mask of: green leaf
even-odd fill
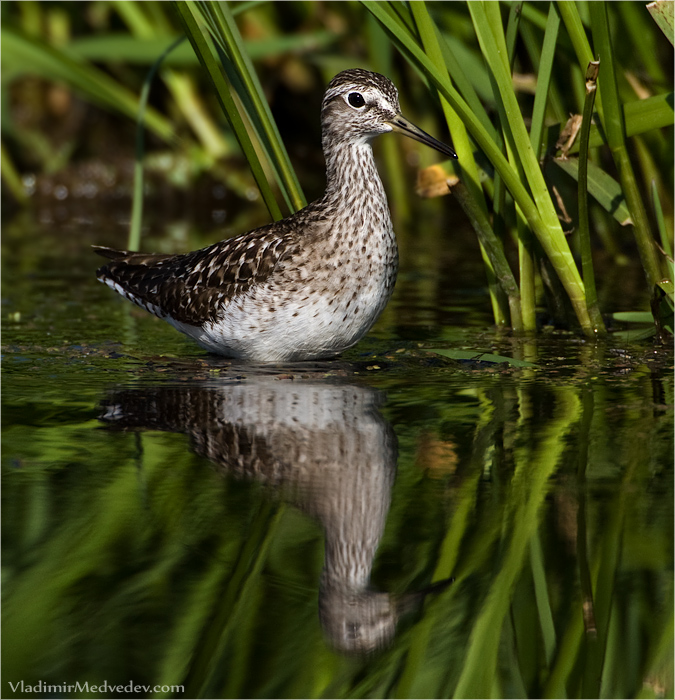
[[[616,312],[610,315],[616,321],[627,323],[634,323],[649,324],[653,323],[653,318],[651,312],[640,312],[637,311],[633,312]]]
[[[453,86],[446,71],[440,72],[418,44],[417,38],[407,31],[391,13],[387,4],[366,0],[361,1],[380,22],[396,44],[416,69],[421,70],[447,100],[463,121],[467,129],[499,173],[541,244],[560,278],[573,305],[580,324],[587,336],[594,334],[586,306],[583,284],[562,231],[544,182],[543,188],[536,186],[535,196],[542,208],[541,212],[513,166],[508,163],[491,133],[485,128]],[[526,128],[523,123],[516,129],[520,133],[524,130],[526,143],[522,152],[529,153],[527,160],[529,174],[537,186],[543,182],[540,169],[537,177],[535,170],[540,167],[533,153]],[[483,19],[477,23],[484,28],[482,46],[487,48],[495,41],[492,24]],[[515,108],[512,95],[508,105],[515,124],[519,123],[512,110],[516,109],[522,123],[522,115],[516,101]],[[505,69],[507,74],[506,83],[511,86],[510,74],[507,66],[499,68],[498,84]],[[494,61],[498,68],[502,60],[495,57]],[[475,4],[469,3],[469,10],[473,10]],[[546,220],[541,216],[543,211],[546,216]],[[543,199],[548,197],[548,205]]]
[[[604,116],[603,125],[606,131],[611,153],[614,160],[633,223],[633,232],[648,283],[652,289],[660,277],[659,266],[653,243],[653,235],[650,224],[627,149],[624,116],[618,90],[617,76],[621,71],[614,49],[610,28],[608,3],[589,3],[594,49],[602,59],[602,69],[598,79],[598,87],[604,108]]]
[[[675,45],[675,22],[674,17],[675,5],[672,0],[658,0],[648,4],[647,8],[656,23],[671,43]]]
[[[204,26],[206,21],[197,3],[180,1],[175,3],[187,35],[203,67],[213,83],[216,95],[248,162],[265,203],[271,216],[276,220],[282,219],[281,211],[269,184],[245,124],[238,110],[221,68],[221,63],[211,42],[209,32]]]
[[[530,132],[530,140],[538,160],[540,158],[541,136],[543,129],[550,86],[552,69],[554,64],[560,23],[560,18],[554,3],[551,3],[541,53],[539,70],[537,76],[537,80]]]
[[[675,294],[675,284],[670,280],[664,280],[660,282],[659,281],[658,286],[672,299]]]
[[[663,284],[669,284],[672,288],[672,281],[675,277],[674,273],[673,252],[671,238],[672,234],[667,227],[657,187],[656,181],[652,180],[651,189],[652,202],[660,238],[662,251],[665,257],[667,269],[671,281],[664,281],[658,284],[663,288]],[[664,290],[672,300],[673,294],[672,289],[669,291]]]
[[[65,49],[71,56],[92,61],[115,61],[123,60],[129,64],[151,65],[166,48],[178,35],[159,38],[143,38],[122,34],[98,34],[94,36],[75,39]],[[288,36],[269,37],[258,40],[248,40],[244,42],[245,49],[251,59],[256,60],[277,57],[287,53],[300,54],[319,50],[334,44],[339,35],[331,31],[321,30]],[[175,67],[181,66],[186,67],[199,65],[198,58],[189,44],[184,44],[165,60],[165,65]]]
[[[625,103],[622,107],[624,115],[626,136],[631,137],[657,129],[671,127],[675,122],[675,113],[674,109],[675,95],[671,93],[658,95]],[[607,143],[605,134],[595,124],[591,126],[590,147],[596,147]],[[570,155],[577,152],[579,148],[578,139],[569,150]],[[549,127],[556,135],[560,131],[561,125],[557,124]]]
[[[591,162],[588,162],[588,190],[597,202],[623,226],[631,225],[632,222],[620,184],[606,172]],[[565,159],[555,158],[556,165],[573,178],[578,181],[578,159]]]
[[[652,324],[649,328],[628,330],[624,331],[613,332],[611,336],[626,342],[636,342],[653,337],[656,333],[656,327]]]
[[[468,4],[482,52],[492,72],[504,110],[505,120],[502,124],[507,140],[522,168],[526,182],[532,194],[542,225],[541,229],[533,227],[538,238],[565,289],[574,308],[580,324],[587,334],[594,334],[593,325],[588,314],[584,288],[559,220],[528,133],[517,97],[512,87],[512,81],[499,5],[490,2]],[[523,207],[523,214],[528,215]]]
[[[257,141],[267,156],[267,162],[274,173],[282,195],[292,212],[305,206],[305,199],[275,123],[268,103],[229,6],[225,3],[181,2],[175,4],[185,25],[185,30],[203,65],[211,77],[223,109],[254,172],[254,176],[271,215],[276,219],[281,218],[281,212],[248,132],[251,126],[257,137]],[[240,99],[241,107],[234,101],[231,93],[230,83]],[[224,79],[222,68],[227,75],[229,82]]]
[[[3,83],[21,74],[29,73],[54,81],[62,81],[95,103],[127,116],[135,121],[137,116],[139,101],[138,97],[105,73],[93,66],[82,62],[34,38],[23,35],[19,30],[4,26],[0,30],[0,41],[3,70]],[[164,141],[171,141],[175,138],[172,124],[155,110],[150,108],[146,111],[145,120],[147,127]]]

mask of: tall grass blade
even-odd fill
[[[239,94],[248,96],[253,105],[253,112],[259,121],[266,146],[270,152],[274,163],[280,174],[280,187],[290,201],[291,208],[297,210],[305,206],[306,201],[271,112],[262,87],[257,76],[227,2],[206,3],[213,15],[216,30],[223,39],[228,56],[232,62],[241,80],[243,89]]]
[[[621,186],[613,177],[592,162],[587,161],[587,190],[600,206],[607,212],[622,226],[632,225],[632,221]],[[567,159],[557,158],[552,161],[562,170],[577,181],[579,176],[579,161],[574,158]]]
[[[7,186],[19,204],[25,204],[27,200],[27,196],[20,176],[13,163],[4,143],[0,142],[0,171],[4,182]]]
[[[597,107],[619,175],[620,180],[634,224],[634,231],[642,263],[650,290],[653,290],[659,276],[659,266],[656,258],[653,239],[626,147],[626,130],[623,118],[624,113],[619,98],[616,77],[616,68],[609,28],[607,3],[603,2],[589,3],[589,7],[595,50],[603,63],[603,73],[598,86]],[[584,66],[594,59],[576,6],[571,2],[559,2],[559,7],[574,46],[580,64]]]
[[[399,31],[400,25],[381,4],[370,0],[362,0],[364,5],[376,16],[397,45],[412,64],[424,72],[458,114],[477,143],[504,179],[505,183],[552,262],[569,295],[581,326],[587,334],[591,335],[593,331],[586,307],[583,286],[550,200],[546,217],[555,217],[555,222],[544,222],[538,209],[516,172],[507,162],[496,143],[454,88],[445,72],[440,73],[411,35]],[[529,136],[525,130],[529,150]],[[487,35],[485,40],[493,41]],[[510,85],[510,77],[505,80]]]
[[[500,135],[497,141],[501,151],[508,159],[518,173],[520,181],[524,182],[523,174],[516,160],[512,141],[507,140],[507,119],[494,75],[486,60],[486,73],[490,87],[491,103],[495,105],[498,115],[498,122]],[[493,205],[493,224],[495,233],[501,240],[506,237],[508,211],[507,211],[505,183],[498,171],[494,177],[494,191],[492,195]],[[507,25],[507,49],[509,68],[509,72],[512,71],[515,55],[514,51],[518,25],[523,6],[523,2],[512,2],[510,8]],[[516,205],[519,263],[519,272],[527,277],[527,264],[523,265],[527,248],[525,244],[526,227],[523,223],[522,213]],[[525,330],[531,330],[534,323],[534,314],[528,314],[526,318],[522,316],[522,294],[521,296],[521,316]]]
[[[583,286],[561,226],[528,134],[516,96],[511,86],[511,77],[507,56],[507,50],[498,3],[483,3],[470,3],[469,8],[481,49],[492,72],[503,106],[506,122],[502,125],[505,130],[507,143],[512,147],[514,157],[521,167],[534,199],[545,232],[538,236],[539,240],[565,289],[573,306],[582,329],[589,334],[594,331],[588,314]]]
[[[648,285],[652,291],[661,277],[654,244],[654,240],[626,146],[625,128],[617,84],[615,58],[609,28],[608,8],[606,2],[589,4],[595,49],[603,62],[603,72],[599,79],[599,86],[602,92],[605,107],[604,124],[609,144],[634,224],[634,232],[640,256],[647,278]]]
[[[675,46],[675,5],[672,0],[657,0],[648,4],[647,8],[656,23],[671,43]]]
[[[220,62],[216,57],[216,52],[207,38],[207,32],[199,26],[198,19],[202,21],[202,27],[206,22],[197,4],[190,0],[177,0],[175,5],[189,39],[203,67],[209,76],[216,91],[216,95],[247,160],[268,210],[273,219],[278,220],[282,218],[282,214],[266,177],[260,161],[222,72]]]
[[[66,53],[47,45],[35,38],[26,36],[8,26],[3,26],[0,30],[0,43],[2,54],[3,80],[10,74],[31,73],[50,80],[62,81],[95,103],[136,120],[138,113],[138,98],[131,92],[105,73],[95,67],[77,60]],[[152,108],[147,108],[145,117],[147,128],[162,140],[172,142],[175,138],[172,123]]]
[[[655,181],[651,181],[651,190],[652,204],[658,228],[661,244],[668,266],[670,279],[674,281],[673,272],[673,249],[672,230],[669,232],[665,219],[657,186]]]
[[[577,4],[572,0],[558,0],[557,5],[562,19],[574,49],[577,59],[579,65],[582,69],[590,63],[595,58],[586,34],[586,31],[581,18]],[[596,107],[601,120],[604,125],[604,115],[602,95],[599,88],[596,97]],[[607,57],[602,55],[601,60],[605,61]]]
[[[476,208],[482,210],[476,216],[484,223],[488,221],[488,210],[480,183],[478,171],[473,154],[473,149],[468,137],[467,131],[458,115],[443,96],[438,95],[458,154],[458,162],[456,166],[463,175],[462,181],[465,187],[460,196],[463,202],[462,206],[474,212]],[[445,62],[438,38],[436,28],[430,16],[425,1],[411,3],[410,7],[424,50],[440,72],[446,70]],[[508,319],[504,308],[507,302],[511,306],[511,297],[507,296],[504,286],[498,285],[492,255],[486,251],[483,240],[494,235],[488,224],[489,231],[483,227],[479,236],[479,243],[481,247],[481,254],[486,264],[491,302],[496,325],[506,325]],[[506,263],[501,246],[493,245],[491,249],[492,253],[501,254],[503,259],[496,264],[503,270],[502,262]],[[511,324],[515,330],[521,330],[519,311],[516,316],[511,315]],[[509,287],[513,292],[515,279]],[[467,197],[474,201],[469,203]]]
[[[586,96],[580,133],[580,146],[578,164],[578,234],[581,256],[582,271],[587,301],[587,305],[597,333],[602,334],[606,332],[598,304],[592,255],[588,214],[588,198],[587,175],[589,135],[597,86],[597,80],[600,63],[595,61],[589,63],[586,73]]]
[[[551,76],[557,43],[560,20],[554,4],[551,2],[540,57],[532,119],[530,129],[530,140],[536,159],[540,160],[542,140],[542,136],[551,80]],[[535,281],[535,268],[532,236],[525,226],[521,215],[517,220],[518,230],[520,274],[521,305],[525,329],[530,330],[536,330],[535,313],[536,304]]]
[[[436,65],[442,67],[444,63],[448,73],[456,85],[458,90],[488,133],[491,133],[496,142],[501,144],[501,137],[492,124],[483,105],[478,96],[471,81],[467,77],[462,61],[457,59],[450,45],[452,38],[444,35],[435,27],[435,42],[439,47],[442,57],[442,62],[435,58]],[[485,203],[472,145],[469,140],[464,123],[446,101],[451,117],[446,113],[446,118],[454,143],[459,155],[459,161],[451,164],[453,170],[461,172],[472,196],[476,198],[478,207],[482,207]],[[481,243],[481,253],[485,266],[494,320],[497,326],[504,325],[510,320],[506,307],[511,304],[503,295],[500,287],[496,286],[495,273],[492,262]],[[434,41],[432,33],[429,29],[423,31],[419,28],[423,44],[428,45]],[[502,220],[495,205],[495,223],[493,227],[494,234],[498,236],[496,223]],[[511,325],[515,328],[519,327],[520,312],[515,319],[510,319]],[[419,3],[409,5],[414,12]]]
[[[510,5],[505,38],[510,69],[512,72],[516,53],[516,42],[518,37],[520,21],[522,14],[522,10],[524,2],[520,0],[516,0]]]
[[[539,62],[539,66],[530,130],[530,141],[538,161],[541,157],[542,137],[544,130],[547,103],[550,89],[561,20],[555,4],[551,3],[549,7],[549,12]]]
[[[535,270],[533,236],[520,208],[516,203],[516,228],[518,244],[520,302],[520,317],[523,331],[536,332],[536,317]],[[516,52],[515,49],[523,6],[523,2],[512,2],[507,22],[506,37],[506,46],[508,55],[509,71],[512,75]],[[505,198],[503,188],[503,179],[495,180],[495,202],[499,202],[499,209],[504,210]],[[522,172],[508,140],[506,142],[510,161],[515,163],[522,180]],[[497,103],[500,110],[500,120],[503,125],[505,121],[502,101],[497,98]],[[496,94],[494,83],[492,79],[493,90]],[[519,329],[514,325],[514,331]]]
[[[464,183],[460,182],[453,189],[454,195],[473,226],[483,250],[490,261],[493,272],[508,301],[511,321],[513,327],[519,330],[522,326],[520,299],[520,290],[504,253],[503,245],[494,233],[487,215],[479,204],[478,200],[470,194]]]
[[[140,247],[142,219],[143,212],[144,178],[143,162],[144,154],[144,140],[145,118],[147,103],[152,82],[160,66],[168,55],[186,39],[183,35],[171,43],[154,63],[144,80],[139,103],[139,108],[136,131],[134,181],[131,218],[127,249],[133,251],[138,251]]]

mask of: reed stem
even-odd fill
[[[598,72],[600,65],[600,61],[590,61],[586,73],[586,93],[582,123],[580,131],[580,144],[578,164],[578,234],[584,284],[588,309],[597,333],[605,335],[606,331],[599,308],[598,303],[592,256],[588,210],[588,154],[590,135],[590,129],[596,92]]]

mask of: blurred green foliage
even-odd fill
[[[641,3],[426,3],[110,2],[84,3],[13,2],[2,6],[2,170],[5,183],[18,200],[26,201],[20,178],[24,172],[59,172],[88,150],[103,160],[120,156],[119,140],[105,128],[92,143],[86,127],[98,118],[84,103],[133,120],[138,117],[138,99],[149,68],[184,30],[193,46],[183,43],[166,57],[158,72],[164,89],[154,88],[142,121],[154,138],[150,149],[168,148],[191,164],[192,177],[207,171],[244,198],[255,192],[250,176],[232,163],[241,146],[269,212],[275,219],[303,205],[303,188],[317,194],[316,179],[294,170],[287,152],[319,147],[317,110],[324,85],[339,70],[357,65],[385,72],[401,88],[402,109],[429,131],[443,132],[430,115],[444,112],[461,157],[456,169],[468,191],[459,198],[479,232],[496,324],[532,332],[537,328],[536,310],[546,303],[557,324],[575,326],[591,337],[606,331],[592,294],[589,300],[573,256],[581,251],[576,222],[590,220],[594,260],[604,254],[619,268],[635,244],[645,271],[657,336],[673,327],[668,249],[673,248],[673,138],[672,45]],[[582,114],[586,63],[602,53],[596,112],[590,134],[588,173],[589,205],[577,212],[576,185],[578,142],[558,138],[570,114]],[[395,201],[395,217],[406,217],[411,210],[402,151],[411,146],[384,144],[384,177]],[[517,243],[517,272],[509,272],[512,240]],[[141,233],[139,215],[131,239],[135,246]],[[584,276],[591,286],[593,266],[586,264]],[[217,99],[224,108],[227,124],[223,122]],[[423,153],[421,166],[433,156]]]

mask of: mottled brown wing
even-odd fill
[[[113,260],[97,271],[97,277],[140,306],[162,317],[169,316],[179,322],[199,326],[208,321],[216,320],[221,303],[235,298],[267,280],[279,263],[290,258],[298,248],[284,222],[277,222],[238,237],[221,241],[198,251],[179,255],[152,255],[101,248],[96,249],[97,253]]]

